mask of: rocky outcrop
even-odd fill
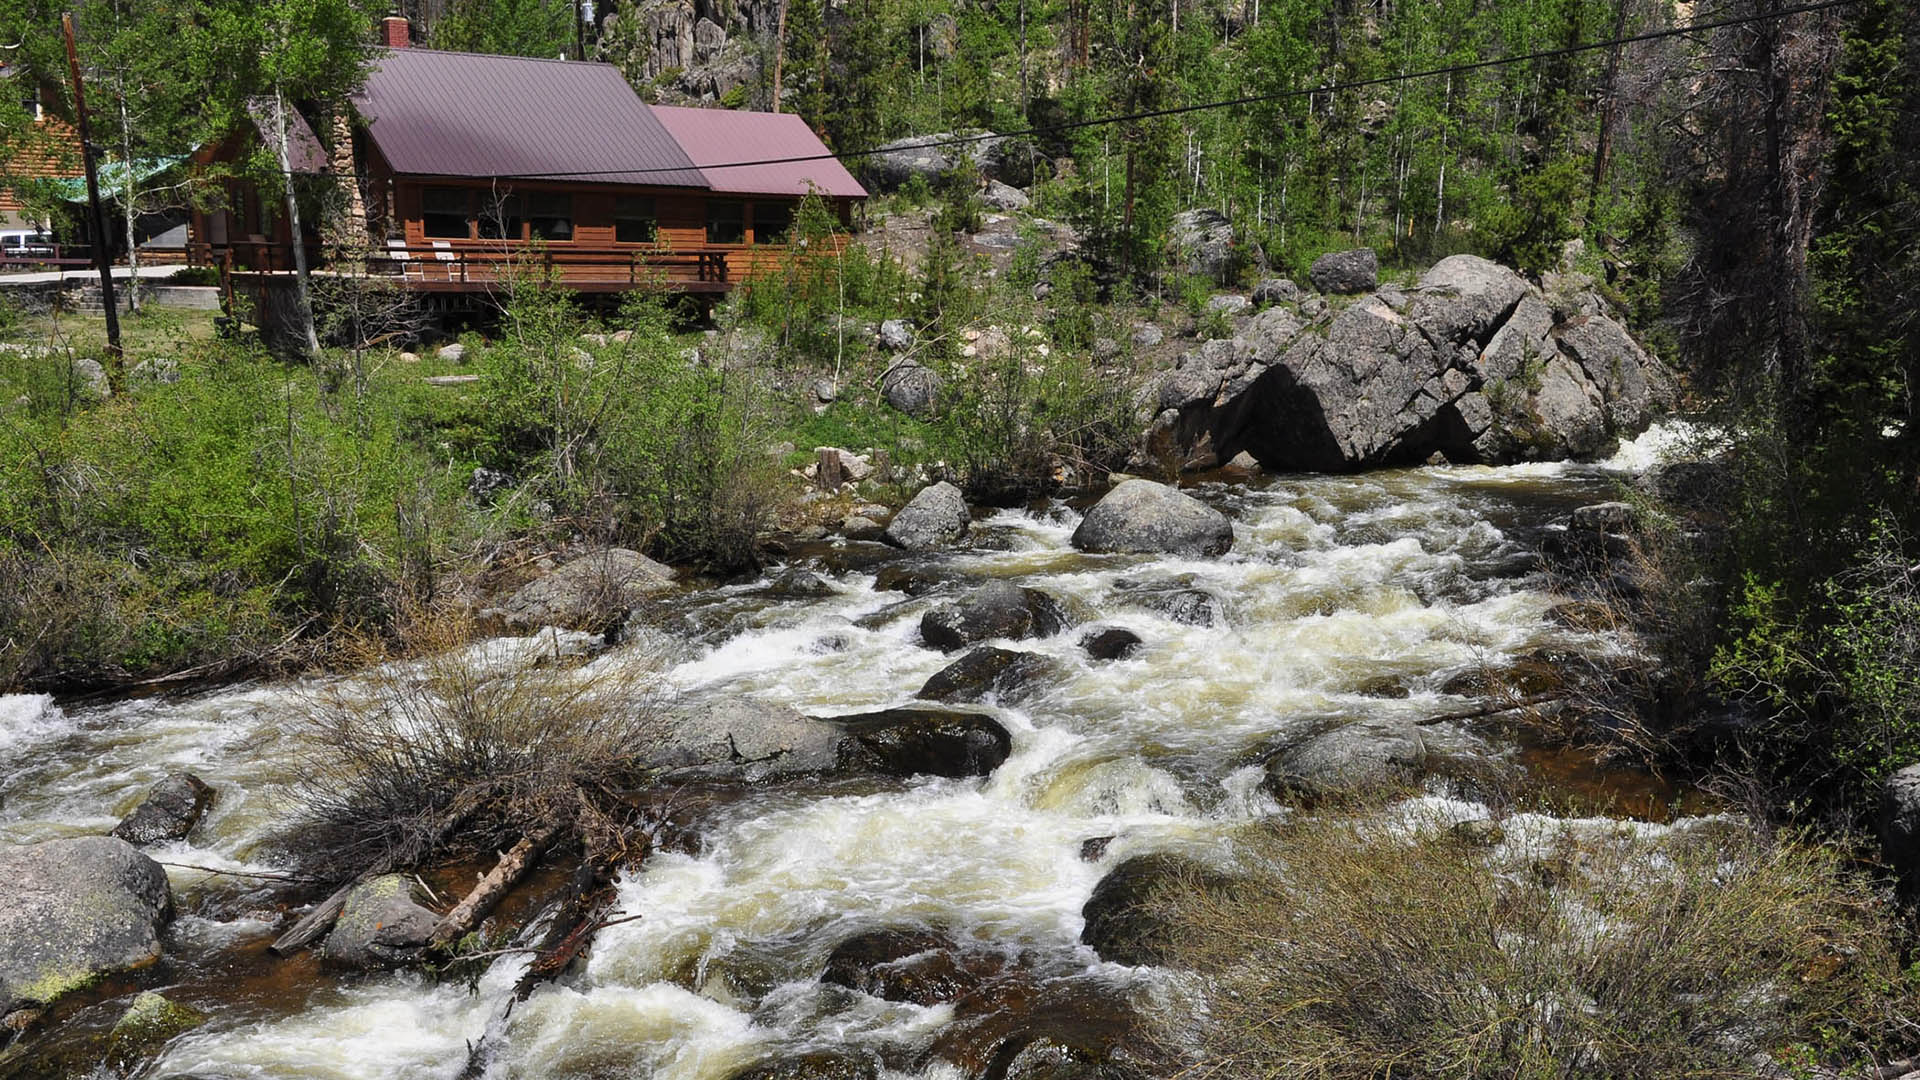
[[[971,525],[971,515],[960,489],[944,481],[923,489],[895,514],[882,535],[887,542],[909,551],[919,552],[936,550],[958,544],[967,538]]]
[[[1232,525],[1225,515],[1177,489],[1150,481],[1136,478],[1121,482],[1089,510],[1070,539],[1074,547],[1087,552],[1152,553],[1195,555],[1221,555],[1231,548],[1233,541]]]
[[[1318,291],[1330,294],[1355,294],[1374,290],[1378,283],[1378,260],[1375,252],[1370,247],[1346,251],[1323,254],[1313,262],[1309,270],[1309,279]]]
[[[1443,459],[1460,463],[1601,457],[1643,428],[1675,398],[1669,374],[1616,321],[1598,312],[1558,320],[1538,289],[1506,266],[1462,254],[1440,261],[1408,292],[1389,286],[1360,296],[1328,319],[1311,315],[1309,302],[1274,305],[1226,342],[1210,342],[1184,355],[1160,385],[1157,417],[1147,433],[1144,456],[1188,468],[1212,467],[1244,450],[1274,471],[1347,471]],[[1606,305],[1595,296],[1576,310],[1601,311]]]
[[[1920,764],[1913,764],[1895,771],[1883,785],[1878,829],[1883,861],[1894,871],[1909,895],[1920,892]]]
[[[640,0],[633,4],[599,4],[598,35],[600,57],[621,67],[632,83],[654,87],[664,101],[684,103],[721,101],[739,88],[762,82],[763,43],[772,39],[781,5],[775,0]],[[764,107],[765,102],[748,102],[755,107]]]
[[[1013,704],[1026,698],[1038,689],[1037,683],[1053,672],[1053,660],[1041,654],[984,646],[972,650],[928,679],[916,697],[923,700],[957,703],[979,702],[990,697],[1002,704]]]
[[[1237,268],[1238,255],[1235,230],[1229,219],[1218,211],[1210,209],[1192,209],[1174,215],[1170,231],[1171,244],[1176,263],[1189,274],[1219,281],[1226,281]]]
[[[921,637],[928,646],[949,652],[990,639],[1020,639],[1052,636],[1068,626],[1068,618],[1062,606],[1046,593],[1003,581],[996,581],[977,587],[955,601],[930,610],[920,621]]]
[[[113,828],[111,835],[136,845],[144,845],[185,838],[210,806],[214,796],[212,788],[190,773],[181,772],[169,775],[154,786],[145,800]]]
[[[623,622],[632,608],[646,597],[673,588],[672,569],[629,549],[609,548],[575,558],[555,570],[523,586],[495,608],[481,614],[498,619],[511,629],[528,630],[549,626],[598,632]]]
[[[173,915],[173,899],[162,867],[120,838],[91,836],[0,849],[0,938],[0,1018],[19,1009],[40,1007],[107,974],[143,967],[159,959],[162,952],[161,931]]]
[[[415,902],[411,877],[395,874],[372,878],[350,891],[338,917],[321,950],[322,961],[332,966],[362,970],[376,970],[406,965],[420,956],[440,919],[439,915]]]

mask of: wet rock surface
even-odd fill
[[[347,897],[339,917],[320,950],[323,961],[332,966],[362,970],[375,970],[398,967],[418,959],[440,917],[414,900],[414,881],[408,876],[396,874],[374,878],[355,888]]]
[[[1430,763],[1428,740],[1422,730],[1410,721],[1369,719],[1351,722],[1316,735],[1276,755],[1266,766],[1268,788],[1277,794],[1317,796],[1378,790],[1417,779]]]
[[[211,804],[215,794],[212,788],[191,773],[173,773],[155,785],[145,800],[113,829],[111,835],[136,845],[145,845],[186,838]]]
[[[978,702],[990,698],[1001,704],[1014,704],[1038,691],[1046,678],[1054,672],[1054,661],[1042,654],[979,646],[930,678],[915,696],[923,700],[958,703]]]
[[[172,892],[162,867],[121,839],[99,836],[50,841],[24,846],[0,847],[0,935],[0,1018],[19,1009],[50,1003],[106,974],[140,968],[161,958],[161,931],[174,915]]]
[[[1072,536],[1073,545],[1083,551],[1109,553],[1158,553],[1196,555],[1220,555],[1233,547],[1233,525],[1224,515],[1195,498],[1167,485],[1137,478],[1121,482],[1089,510]]]
[[[1172,889],[1193,886],[1204,888],[1226,887],[1230,880],[1208,865],[1190,857],[1174,853],[1155,853],[1131,857],[1118,864],[1101,879],[1083,908],[1084,927],[1079,939],[1106,960],[1127,965],[1159,964],[1165,960],[1167,924],[1163,912],[1154,905]]]
[[[876,1055],[855,1050],[819,1050],[781,1056],[760,1062],[728,1074],[728,1080],[878,1080],[881,1072],[881,1062]]]
[[[1125,659],[1137,651],[1143,644],[1141,637],[1132,631],[1121,627],[1094,628],[1083,636],[1080,643],[1084,651],[1094,660],[1107,661]]]
[[[599,632],[623,622],[627,614],[647,597],[673,589],[673,570],[628,548],[609,548],[574,558],[553,571],[521,587],[497,607],[481,614],[500,619],[509,629],[526,630],[549,626]]]
[[[963,949],[950,935],[926,928],[879,929],[851,937],[833,949],[820,980],[886,1000],[929,1006],[955,1001],[1007,970],[1007,958],[997,953]]]
[[[1003,726],[986,714],[928,708],[904,708],[833,718],[829,721],[850,736],[839,745],[838,768],[849,771],[865,771],[900,777],[928,775],[956,778],[987,775],[1004,762],[1011,752],[1011,737]]]
[[[1060,603],[1044,592],[1002,581],[979,586],[953,602],[936,607],[925,614],[920,623],[921,639],[930,647],[949,652],[991,639],[1017,639],[1046,637],[1058,633],[1068,625],[1068,616]]]

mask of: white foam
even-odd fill
[[[0,760],[18,753],[25,747],[59,736],[71,730],[72,726],[61,709],[54,705],[51,695],[43,694],[0,695]]]

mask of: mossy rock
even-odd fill
[[[172,1000],[157,992],[149,991],[138,994],[108,1035],[110,1057],[123,1060],[159,1047],[176,1036],[199,1026],[206,1021],[207,1015],[199,1010]]]

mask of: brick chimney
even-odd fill
[[[410,47],[410,27],[407,19],[398,15],[386,17],[382,22],[381,33],[382,43],[389,48],[402,49]]]

